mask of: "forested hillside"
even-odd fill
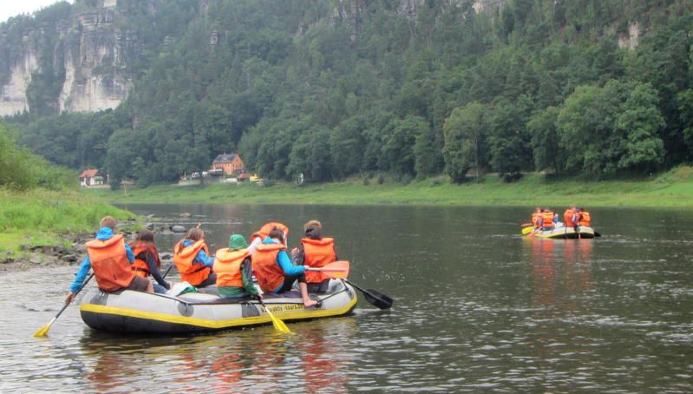
[[[524,171],[542,170],[569,175],[589,175],[598,178],[665,169],[693,159],[693,67],[690,46],[693,23],[693,0],[513,0],[505,1],[429,0],[309,0],[119,1],[115,9],[124,10],[122,23],[143,39],[140,50],[129,60],[127,72],[135,79],[128,99],[116,109],[93,113],[30,112],[7,119],[22,129],[20,142],[53,162],[77,169],[92,165],[106,170],[115,182],[130,177],[142,185],[175,180],[184,173],[208,168],[216,153],[239,152],[250,169],[268,178],[290,179],[301,171],[310,182],[327,181],[386,171],[403,181],[446,173],[456,182],[463,182],[470,171],[496,172],[510,182]],[[77,1],[71,12],[98,5],[96,1]],[[67,11],[60,12],[37,14],[35,18],[61,18]],[[4,24],[0,30],[12,35],[12,24]]]

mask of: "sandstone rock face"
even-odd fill
[[[0,98],[0,116],[10,115],[26,111],[30,111],[29,104],[26,93],[34,72],[38,70],[38,63],[36,51],[32,48],[28,48],[15,63],[11,70],[11,74],[8,82],[0,88],[1,97]]]
[[[118,20],[125,17],[118,12],[116,0],[100,0],[97,8],[92,8],[78,13],[75,10],[69,19],[59,21],[55,30],[43,28],[25,32],[26,45],[10,43],[16,49],[10,67],[10,76],[0,88],[0,116],[11,115],[25,111],[31,112],[27,92],[34,73],[43,71],[39,56],[40,50],[46,51],[46,48],[36,48],[34,43],[52,42],[53,64],[50,65],[53,70],[64,70],[64,79],[59,94],[49,106],[63,112],[92,112],[116,107],[126,99],[132,86],[132,78],[128,74],[126,66],[131,58],[138,55],[141,50],[141,41],[135,32],[122,29],[118,26]]]

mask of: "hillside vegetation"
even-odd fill
[[[518,180],[525,171],[546,171],[565,176],[588,176],[592,179],[617,178],[666,170],[693,159],[693,91],[690,43],[693,24],[693,0],[510,0],[506,2],[367,0],[320,1],[298,0],[141,1],[118,0],[119,23],[147,38],[144,50],[129,65],[136,78],[129,100],[115,110],[92,114],[20,115],[9,120],[21,127],[21,143],[55,163],[77,169],[92,165],[110,173],[115,186],[124,178],[132,178],[142,185],[176,180],[181,174],[208,168],[216,153],[240,152],[248,168],[266,178],[290,180],[300,172],[312,183],[385,173],[405,182],[447,174],[454,182],[464,182],[471,170],[497,173],[506,181]],[[47,9],[35,19],[61,18],[65,13],[63,4],[54,13]],[[73,7],[92,8],[96,1],[77,1]],[[479,12],[479,5],[498,4]],[[0,29],[13,30],[11,22]]]
[[[36,245],[63,245],[70,242],[69,236],[93,231],[102,216],[109,215],[122,219],[132,217],[130,213],[116,208],[93,197],[77,192],[77,175],[74,171],[49,165],[44,159],[15,146],[8,127],[0,121],[0,253],[0,262],[22,255],[22,247],[30,247]]]

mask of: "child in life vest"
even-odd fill
[[[251,296],[260,297],[257,289],[252,281],[252,268],[251,255],[247,250],[248,244],[242,235],[238,234],[233,234],[229,240],[229,247],[218,250],[215,255],[215,261],[213,267],[214,272],[217,274],[217,290],[220,297],[224,298],[243,299]]]
[[[89,271],[93,268],[98,287],[103,291],[110,292],[125,290],[130,290],[148,292],[153,292],[153,287],[150,281],[135,274],[131,267],[135,257],[130,248],[123,240],[123,235],[115,233],[117,222],[112,216],[106,216],[100,220],[100,229],[95,238],[87,242],[87,256],[81,265],[70,287],[70,291],[65,300],[66,305],[71,302],[82,285]]]
[[[129,244],[135,256],[135,260],[131,267],[136,275],[146,278],[150,276],[154,278],[157,283],[152,284],[156,293],[164,293],[171,288],[170,282],[166,282],[160,272],[161,262],[154,240],[154,234],[151,230],[143,229],[138,232],[136,239]]]
[[[294,283],[298,281],[300,292],[305,308],[316,306],[318,302],[311,299],[308,294],[305,273],[305,267],[300,265],[296,266],[292,264],[286,251],[286,247],[283,241],[285,237],[283,232],[277,228],[274,228],[261,244],[257,245],[255,252],[252,255],[253,266],[255,275],[262,290],[266,293],[283,293],[291,290]]]
[[[304,226],[305,237],[301,241],[300,247],[292,249],[292,255],[295,263],[314,268],[319,268],[338,260],[334,244],[334,239],[330,237],[323,237],[321,234],[322,227],[320,222],[316,220],[310,220]],[[305,273],[309,292],[324,293],[328,290],[330,278],[321,272],[309,271]]]
[[[216,276],[212,271],[212,267],[215,259],[209,255],[209,251],[204,239],[204,231],[198,228],[190,228],[184,238],[175,245],[173,261],[181,275],[181,281],[184,281],[195,287],[202,288],[216,283]]]

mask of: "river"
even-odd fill
[[[60,307],[77,267],[44,268],[4,275],[1,288],[0,392],[98,392],[102,393],[237,392],[337,393],[344,392],[593,392],[608,393],[693,392],[693,240],[693,212],[628,209],[592,209],[593,225],[604,236],[593,240],[530,240],[521,238],[519,224],[526,221],[532,208],[467,207],[192,205],[127,205],[128,210],[141,214],[155,214],[156,225],[180,224],[189,227],[201,222],[211,249],[223,248],[232,232],[248,235],[268,221],[280,221],[290,226],[289,245],[297,245],[304,221],[315,218],[323,221],[323,234],[335,236],[338,256],[352,262],[350,280],[362,287],[375,289],[395,299],[394,308],[380,312],[361,298],[353,316],[289,324],[294,335],[279,335],[271,326],[186,337],[128,337],[91,331],[80,319],[78,307],[71,305],[52,327],[47,338],[33,338],[32,333],[49,321]],[[160,252],[170,251],[180,235],[157,235]]]

